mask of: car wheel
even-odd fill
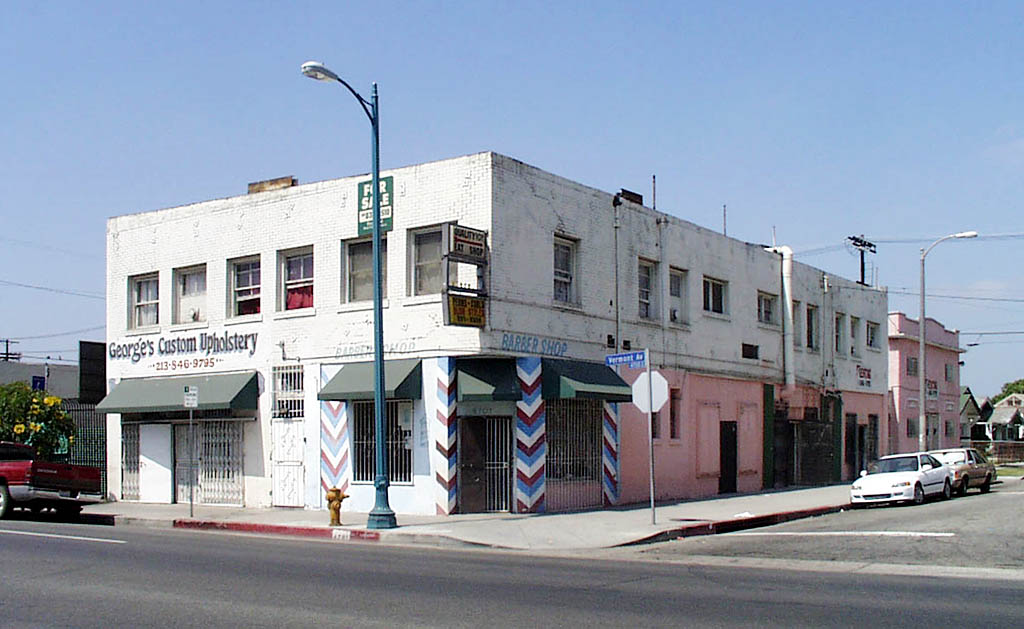
[[[991,475],[986,475],[985,481],[980,488],[982,493],[988,493],[991,488]]]
[[[913,504],[918,505],[924,504],[925,496],[924,491],[921,485],[917,484],[914,489]]]
[[[10,510],[10,506],[11,500],[8,488],[5,484],[0,484],[0,519],[6,518]]]
[[[942,500],[949,500],[952,496],[952,491],[950,481],[947,479],[944,483],[942,494]]]
[[[958,488],[958,494],[961,496],[965,496],[968,490],[969,486],[969,477],[965,475],[962,480]]]

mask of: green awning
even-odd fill
[[[150,413],[184,411],[184,387],[190,386],[199,388],[198,410],[210,410],[227,409],[256,411],[258,407],[258,380],[256,371],[207,375],[123,379],[114,388],[96,407],[97,411],[107,413]]]
[[[343,400],[374,400],[374,362],[344,364],[339,371],[318,393],[318,399],[334,401]],[[385,360],[384,369],[385,399],[420,399],[422,395],[422,374],[421,361],[416,359]]]
[[[542,363],[542,398],[547,399],[597,399],[612,402],[628,402],[632,400],[632,389],[611,368],[603,364],[572,360],[566,360],[543,358]]]
[[[457,358],[456,363],[457,400],[462,401],[519,401],[522,396],[518,383],[514,359],[494,359],[490,358],[478,359]]]

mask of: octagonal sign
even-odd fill
[[[632,386],[632,402],[641,412],[648,412],[649,401],[654,404],[649,412],[657,412],[664,406],[668,399],[668,387],[666,379],[657,371],[651,371],[650,379],[653,383],[653,389],[649,395],[648,373],[644,371]]]

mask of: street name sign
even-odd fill
[[[635,351],[617,354],[606,355],[605,360],[606,366],[613,367],[625,365],[631,368],[642,368],[646,366],[646,351]]]

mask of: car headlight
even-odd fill
[[[903,481],[892,484],[892,488],[907,487],[911,486],[911,482],[907,481]]]
[[[862,488],[857,484],[854,484],[852,487],[853,490],[858,491]]]

